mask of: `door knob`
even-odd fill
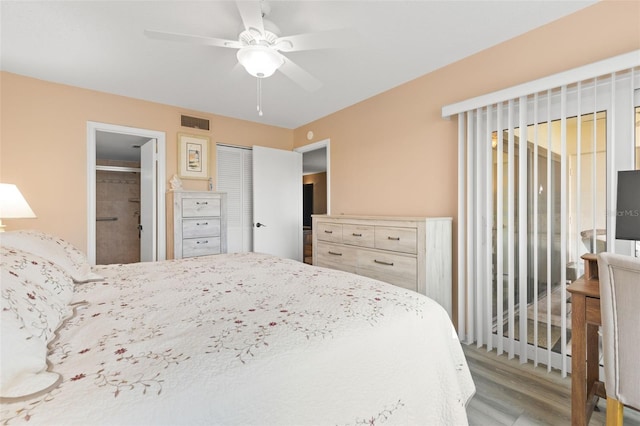
[[[258,222],[256,225],[256,227],[265,227],[267,226],[263,224]]]

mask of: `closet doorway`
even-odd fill
[[[216,146],[216,179],[217,191],[227,193],[227,253],[253,252],[253,150],[249,147],[232,146],[219,143]]]
[[[95,264],[128,263],[166,259],[165,226],[165,136],[162,132],[89,122],[87,140],[88,223],[87,252],[90,263]]]
[[[216,145],[217,159],[216,174],[217,190],[228,193],[228,249],[229,253],[253,251],[253,153],[252,148],[227,145],[219,143]],[[327,139],[293,150],[302,154],[303,172],[301,185],[308,183],[313,183],[314,189],[314,213],[329,213],[329,190],[330,186],[329,147],[330,141]],[[310,262],[311,257],[307,255],[311,248],[310,241],[311,231],[310,226],[308,230],[303,229],[303,235],[304,258]],[[307,239],[309,242],[308,247],[304,243]]]

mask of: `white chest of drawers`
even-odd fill
[[[223,253],[227,252],[226,211],[226,193],[199,191],[171,191],[169,198],[172,204],[174,236],[174,258],[178,259],[183,258]]]
[[[387,217],[379,216],[313,215],[313,264],[363,275],[418,292],[432,298],[443,306],[451,317],[452,311],[452,218]]]

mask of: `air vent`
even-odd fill
[[[210,130],[210,125],[209,120],[200,118],[183,115],[181,115],[181,126],[186,127],[205,130]]]

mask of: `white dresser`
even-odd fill
[[[313,264],[363,275],[418,292],[432,298],[443,306],[451,316],[452,310],[452,218],[385,217],[381,216],[313,215]]]
[[[174,237],[174,258],[178,259],[197,256],[226,253],[227,249],[227,242],[226,193],[201,191],[170,191],[168,199],[172,206]]]

